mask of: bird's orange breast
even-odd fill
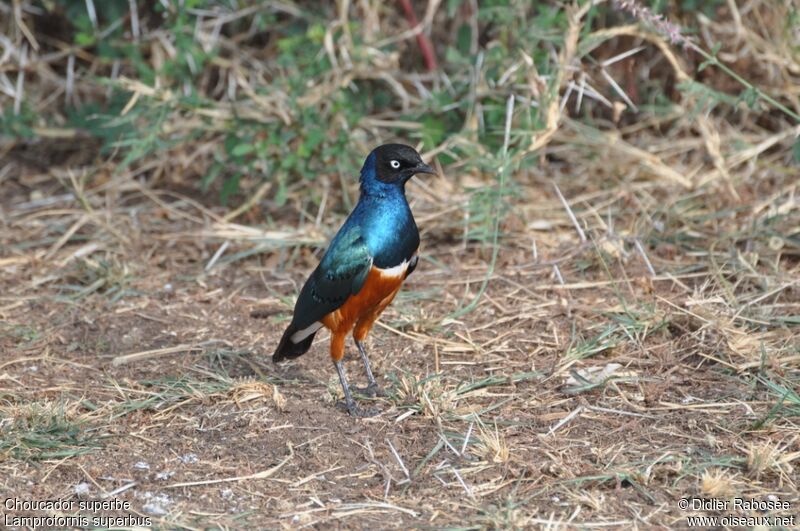
[[[392,300],[401,286],[405,276],[404,272],[400,274],[387,274],[373,265],[361,289],[357,294],[350,296],[340,308],[330,313],[321,320],[324,326],[335,333],[346,334],[363,319],[371,317],[370,325]]]

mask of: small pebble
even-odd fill
[[[178,456],[178,458],[182,463],[187,464],[191,464],[196,463],[199,461],[198,456],[194,453],[191,453],[180,456]]]
[[[171,505],[172,501],[168,495],[164,494],[160,494],[154,495],[150,492],[145,492],[144,497],[149,500],[143,506],[144,512],[156,516],[162,516],[168,514],[167,506]]]

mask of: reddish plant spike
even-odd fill
[[[438,67],[433,47],[429,39],[424,32],[421,32],[416,35],[416,39],[424,60],[426,67],[429,72],[435,71]],[[407,19],[411,28],[418,26],[418,20],[413,10],[410,0],[400,0],[400,4],[404,11]]]

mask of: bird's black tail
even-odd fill
[[[273,362],[280,362],[289,359],[294,359],[306,353],[309,349],[315,336],[316,331],[312,333],[298,343],[294,343],[290,337],[299,330],[291,324],[284,333],[272,357]]]

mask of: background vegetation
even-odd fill
[[[800,276],[800,9],[790,0],[532,2],[459,0],[389,1],[16,0],[0,3],[0,445],[3,490],[29,498],[123,496],[162,527],[343,525],[387,525],[386,513],[400,526],[521,527],[682,525],[687,514],[676,505],[679,497],[777,496],[797,503]],[[415,144],[442,175],[409,184],[409,196],[423,232],[423,264],[376,331],[371,353],[392,394],[378,403],[385,413],[370,422],[340,417],[331,404],[338,389],[322,344],[286,370],[267,363],[300,284],[357,198],[357,171],[367,152],[385,140]]]

